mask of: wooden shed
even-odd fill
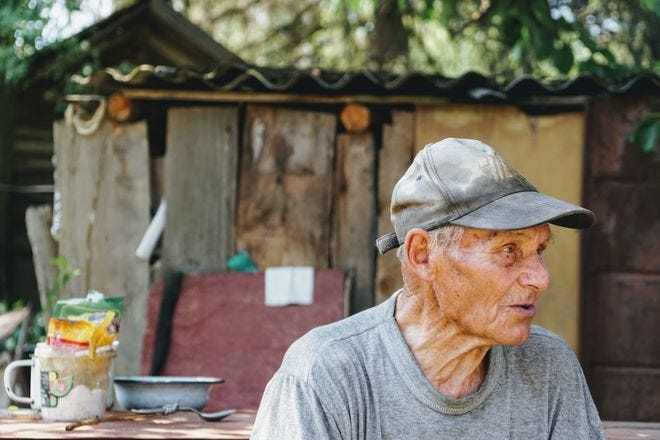
[[[400,284],[397,261],[394,255],[376,256],[374,238],[391,230],[388,208],[391,189],[416,152],[427,143],[450,136],[478,138],[490,144],[545,193],[593,208],[600,222],[585,234],[558,228],[546,261],[553,276],[552,286],[542,299],[536,322],[558,333],[580,354],[603,417],[610,419],[657,420],[660,416],[660,351],[658,345],[658,267],[655,263],[659,218],[651,198],[658,185],[658,157],[646,156],[627,143],[629,133],[646,111],[658,105],[658,78],[639,76],[620,86],[605,85],[588,76],[550,86],[527,77],[501,87],[474,73],[455,79],[421,75],[389,76],[367,72],[339,73],[315,71],[274,70],[228,66],[201,73],[177,67],[142,66],[127,76],[107,69],[89,79],[103,93],[119,93],[134,106],[166,108],[167,118],[157,139],[165,139],[165,146],[155,145],[144,122],[121,124],[105,121],[95,141],[108,143],[109,137],[130,139],[131,146],[150,144],[152,163],[137,175],[151,174],[158,189],[150,194],[166,198],[168,206],[161,256],[165,266],[188,272],[226,271],[227,259],[237,251],[247,251],[260,268],[287,265],[342,269],[351,279],[350,314],[386,299]],[[56,139],[66,131],[59,122]]]
[[[640,75],[618,84],[606,84],[587,76],[551,84],[525,77],[503,85],[475,73],[456,78],[417,74],[393,75],[382,73],[275,70],[230,63],[201,68],[153,63],[142,65],[126,75],[106,68],[83,80],[93,94],[122,103],[125,118],[105,115],[94,130],[61,120],[55,123],[54,138],[59,190],[62,195],[60,251],[86,272],[71,284],[70,296],[92,287],[127,296],[131,310],[122,342],[126,346],[120,369],[136,373],[148,313],[149,287],[165,269],[189,274],[224,273],[231,257],[245,250],[260,269],[282,266],[310,266],[319,270],[340,270],[346,279],[347,313],[354,313],[384,300],[401,284],[395,255],[377,256],[374,238],[391,230],[388,208],[392,186],[424,144],[450,136],[478,138],[488,143],[543,192],[594,209],[598,224],[584,233],[554,227],[555,238],[546,259],[554,281],[541,301],[535,322],[561,335],[578,353],[603,419],[660,421],[660,347],[659,343],[660,217],[654,195],[660,188],[660,157],[641,153],[627,142],[629,133],[646,112],[660,104],[659,77]],[[164,236],[151,265],[133,255],[161,199],[167,202]]]

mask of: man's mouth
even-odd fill
[[[516,304],[511,306],[514,310],[526,316],[532,317],[536,314],[536,309],[534,305],[530,303],[531,304]]]

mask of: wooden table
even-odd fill
[[[660,423],[628,422],[605,421],[604,424],[606,431],[608,440],[660,440]]]
[[[218,422],[205,422],[193,413],[177,413],[166,416],[149,416],[130,421],[108,421],[93,425],[79,427],[70,431],[65,430],[67,423],[50,423],[39,420],[20,420],[13,418],[0,418],[0,439],[10,438],[15,439],[79,439],[83,438],[108,439],[187,439],[242,440],[249,439],[255,416],[255,410],[242,410]],[[660,423],[620,422],[604,421],[608,440],[660,440]],[[121,412],[111,412],[107,415],[123,415],[128,414]]]
[[[64,439],[68,438],[77,439],[85,438],[104,439],[187,439],[242,440],[249,439],[255,416],[256,410],[242,410],[218,422],[208,422],[201,420],[195,413],[180,412],[165,416],[139,416],[136,420],[106,421],[93,425],[78,427],[70,431],[64,430],[68,423],[60,422],[45,422],[41,420],[22,420],[14,418],[6,418],[0,419],[0,438],[25,439]],[[114,411],[106,414],[108,416],[127,416],[131,413]]]

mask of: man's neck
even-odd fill
[[[485,380],[487,371],[487,354],[490,347],[479,338],[466,334],[444,318],[435,301],[418,295],[412,296],[403,291],[398,295],[395,311],[395,318],[403,336],[426,378],[445,395],[457,399],[474,394]]]

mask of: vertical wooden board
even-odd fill
[[[84,269],[85,273],[81,276],[71,278],[65,289],[60,294],[61,298],[83,297],[89,285],[88,278],[90,274],[86,269],[90,258],[87,242],[89,232],[96,220],[93,205],[98,203],[97,194],[100,183],[101,172],[103,168],[101,160],[102,153],[105,149],[105,139],[111,135],[109,125],[103,123],[94,136],[85,137],[78,135],[72,126],[68,126],[62,121],[56,121],[54,125],[54,155],[56,182],[56,188],[60,195],[60,225],[57,235],[59,255],[64,256],[68,261],[69,269]]]
[[[137,258],[134,253],[149,223],[149,211],[150,201],[147,131],[145,122],[118,125],[105,121],[97,132],[90,136],[81,136],[61,122],[55,123],[55,141],[58,181],[62,199],[62,222],[58,253],[67,257],[73,266],[83,268],[82,275],[74,279],[66,295],[72,297],[83,297],[88,289],[95,289],[109,296],[123,296],[125,300],[119,338],[120,347],[114,370],[118,374],[133,374],[138,373],[144,327],[145,308],[148,296],[149,278],[148,263]]]
[[[166,220],[163,242],[163,260],[167,267],[190,273],[225,270],[228,258],[234,253],[234,227],[238,140],[238,109],[234,107],[197,107],[193,108],[175,108],[168,110],[167,149],[165,159],[165,179],[164,188],[167,205]]]
[[[417,106],[415,118],[415,136],[418,150],[428,143],[451,137],[473,138],[481,140],[495,148],[502,157],[542,192],[567,201],[580,204],[582,194],[584,138],[584,113],[566,113],[557,115],[529,116],[512,106],[461,105]],[[540,299],[535,323],[546,327],[562,336],[575,351],[578,347],[579,291],[580,287],[579,231],[553,226],[554,240],[545,255],[546,264],[552,276],[551,287]]]
[[[383,125],[382,147],[379,152],[378,181],[378,193],[377,197],[378,209],[378,220],[377,233],[378,237],[393,231],[390,216],[391,195],[395,184],[404,173],[412,161],[414,146],[414,112],[394,110],[392,114],[392,125]],[[395,249],[383,255],[378,255],[376,259],[375,292],[375,303],[381,303],[402,286],[400,263]]]
[[[333,266],[342,268],[353,275],[350,313],[355,313],[374,305],[374,296],[375,249],[374,242],[375,211],[374,188],[374,163],[375,165],[373,138],[372,134],[343,134],[338,136],[337,145],[335,211],[333,241]]]
[[[331,207],[332,169],[336,116],[329,113],[293,110],[261,106],[247,106],[240,183],[238,235],[237,243],[241,250],[247,250],[260,268],[285,265],[307,265],[326,269],[329,263],[330,211]]]
[[[52,224],[52,208],[48,205],[41,205],[39,206],[31,206],[26,209],[25,216],[26,228],[32,251],[35,275],[39,292],[39,297],[42,310],[48,310],[49,302],[48,293],[55,284],[57,276],[55,268],[52,264],[52,260],[57,254],[57,245],[50,233],[50,229]]]

